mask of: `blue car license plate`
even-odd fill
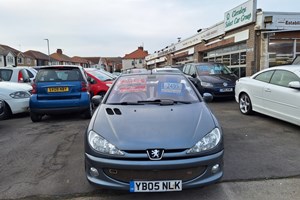
[[[181,191],[182,189],[182,181],[180,180],[165,180],[163,181],[130,181],[130,192],[164,192],[177,191]]]

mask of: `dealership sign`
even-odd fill
[[[238,6],[225,13],[224,19],[225,27],[225,31],[229,31],[230,30],[247,24],[255,21],[256,7],[256,0],[250,0],[244,3],[239,6]]]

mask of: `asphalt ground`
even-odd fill
[[[188,190],[177,193],[168,193],[138,196],[122,191],[107,190],[90,186],[86,180],[84,172],[84,157],[83,140],[84,132],[90,120],[83,120],[79,116],[67,115],[45,118],[41,123],[32,123],[28,115],[15,116],[13,119],[0,121],[0,199],[119,199],[124,197],[129,199],[138,197],[142,198],[181,199],[199,199],[199,195],[204,199],[239,199],[225,189],[230,188],[242,197],[248,192],[240,193],[243,189],[247,192],[251,184],[253,189],[260,189],[256,194],[262,193],[263,198],[268,187],[276,190],[284,185],[290,195],[298,195],[300,191],[293,188],[300,185],[299,181],[300,173],[300,127],[259,114],[247,116],[241,114],[236,103],[232,100],[215,101],[208,104],[222,125],[225,139],[224,176],[220,183],[198,189]],[[282,199],[295,199],[294,196],[284,195]],[[247,199],[255,199],[250,193]],[[210,192],[214,196],[209,196]]]

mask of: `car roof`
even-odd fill
[[[293,72],[299,76],[300,76],[300,65],[284,65],[280,66],[277,66],[264,69],[258,72],[253,75],[254,76],[258,73],[265,71],[276,70],[287,70]]]

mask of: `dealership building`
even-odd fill
[[[257,9],[257,0],[250,0],[224,13],[224,20],[208,28],[198,30],[196,34],[188,38],[182,40],[175,44],[170,45],[149,55],[145,59],[148,68],[155,68],[170,65],[182,64],[196,62],[216,62],[226,64],[236,74],[240,77],[248,76],[262,69],[280,65],[290,64],[298,54],[300,56],[300,13],[288,12],[266,12],[261,9]]]

